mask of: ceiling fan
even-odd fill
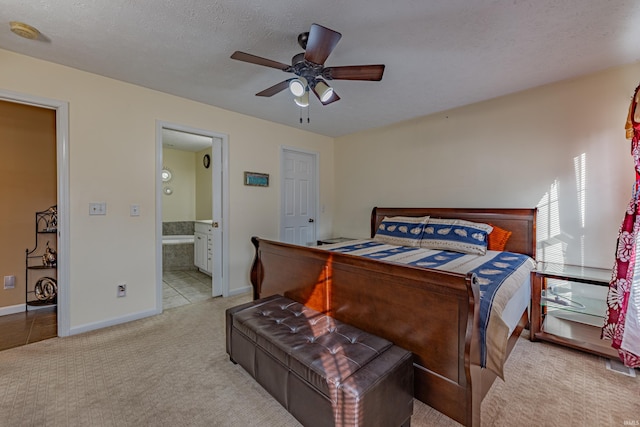
[[[324,67],[324,63],[343,35],[338,32],[314,23],[311,27],[309,32],[301,33],[298,37],[298,43],[305,51],[294,56],[290,65],[253,55],[248,53],[237,51],[232,54],[231,58],[237,60],[278,69],[286,72],[295,74],[295,77],[283,81],[256,94],[256,96],[270,97],[288,88],[295,97],[295,103],[302,107],[309,106],[309,91],[313,92],[324,106],[341,99],[327,83],[326,80],[357,80],[380,81],[383,75],[385,65],[360,65],[329,67]]]

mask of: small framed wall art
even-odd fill
[[[244,185],[251,186],[269,187],[269,174],[260,173],[244,171]]]

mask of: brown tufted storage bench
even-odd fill
[[[370,426],[409,427],[413,408],[413,374],[412,353],[398,347],[386,340],[345,324],[285,297],[276,295],[231,308],[226,311],[226,324],[227,352],[233,362],[239,364],[298,420],[305,426]]]

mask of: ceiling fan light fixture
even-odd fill
[[[303,77],[299,77],[292,79],[289,83],[289,88],[292,94],[297,97],[302,97],[306,93],[307,85],[307,80]]]
[[[294,98],[294,102],[300,107],[308,107],[309,105],[309,95],[308,91],[304,91],[306,92],[301,96]]]
[[[319,98],[321,102],[327,102],[332,97],[333,93],[333,88],[327,85],[324,81],[320,80],[318,80],[316,84],[314,89]]]

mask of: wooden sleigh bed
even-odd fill
[[[496,378],[496,372],[480,367],[479,322],[479,294],[476,276],[426,269],[307,247],[266,240],[254,237],[252,241],[257,252],[251,271],[255,299],[275,294],[281,294],[356,327],[384,338],[414,353],[415,398],[466,426],[480,426],[480,404]],[[535,259],[536,209],[378,208],[374,208],[371,217],[371,238],[384,217],[405,216],[458,219],[491,224],[512,232],[504,251],[526,254]],[[529,323],[526,308],[508,342],[507,357],[522,330]]]

